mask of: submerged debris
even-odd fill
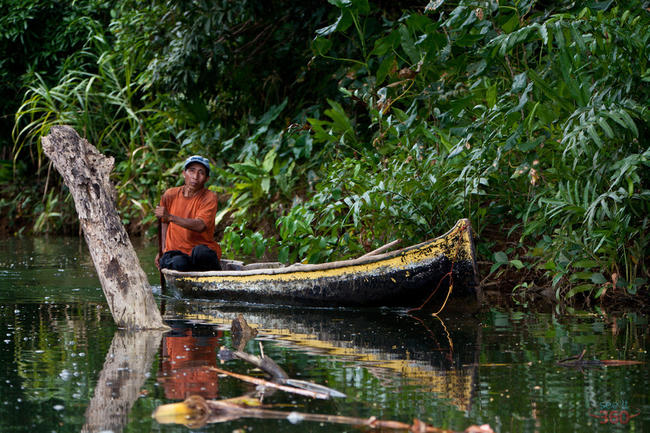
[[[617,366],[638,365],[644,363],[640,361],[628,360],[615,360],[583,359],[586,352],[586,348],[578,355],[574,355],[568,358],[557,361],[558,365],[566,367],[576,367],[574,368],[593,367]]]
[[[294,424],[306,421],[349,425],[382,430],[402,430],[417,433],[459,433],[448,429],[443,429],[426,424],[418,419],[414,419],[412,424],[389,420],[380,420],[375,417],[363,418],[322,414],[315,414],[293,411],[289,412],[272,410],[259,407],[259,403],[254,399],[252,407],[250,399],[206,400],[199,396],[191,396],[183,402],[164,405],[158,407],[152,416],[161,424],[167,424],[172,423],[181,424],[193,429],[200,428],[207,424],[229,421],[241,418],[276,419],[284,419]],[[464,433],[495,433],[488,424],[479,426],[473,425],[466,429]]]
[[[209,423],[218,423],[243,418],[280,419],[296,424],[309,421],[314,422],[341,424],[383,430],[403,430],[415,433],[457,433],[452,431],[431,426],[415,418],[412,424],[388,420],[380,420],[375,417],[365,418],[311,413],[278,411],[262,407],[261,399],[244,396],[232,399],[218,400],[205,400],[202,396],[194,395],[189,397],[183,402],[159,406],[152,415],[161,424],[175,423],[184,425],[192,429],[199,428]],[[219,350],[219,358],[224,362],[235,359],[247,361],[267,374],[270,380],[234,373],[214,367],[208,367],[212,370],[256,385],[293,393],[313,398],[324,399],[335,397],[346,397],[343,393],[325,386],[306,381],[289,378],[285,371],[265,354],[260,344],[261,357],[241,351],[247,342],[254,334],[241,314],[232,323],[233,332],[241,333],[242,337],[249,336],[245,341],[233,338],[233,342],[237,347],[236,351],[223,347]],[[488,424],[480,426],[474,425],[467,428],[465,433],[494,433]]]
[[[235,320],[234,318],[231,325],[231,336],[233,347],[238,351],[243,351],[246,344],[251,339],[257,335],[257,330],[249,326],[247,322],[240,312]]]
[[[217,369],[220,373],[229,375],[251,383],[274,388],[278,388],[288,392],[299,394],[321,399],[336,398],[342,398],[347,396],[343,393],[325,386],[302,380],[289,378],[288,374],[274,361],[263,353],[263,348],[260,343],[261,356],[252,355],[241,350],[249,340],[258,332],[249,326],[242,314],[240,313],[237,318],[232,321],[231,330],[240,334],[237,338],[237,343],[233,340],[233,344],[237,344],[238,350],[231,350],[225,347],[220,348],[218,356],[222,362],[238,359],[248,362],[266,373],[270,378],[271,382],[249,376],[227,372],[225,370]],[[245,338],[245,340],[240,340],[240,338]]]

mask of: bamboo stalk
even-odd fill
[[[401,242],[401,239],[397,239],[393,241],[378,248],[363,255],[359,257],[359,259],[364,258],[365,258],[382,253],[395,246]]]

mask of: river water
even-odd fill
[[[555,312],[485,307],[479,311],[444,310],[438,318],[425,314],[410,315],[404,310],[380,309],[317,309],[268,307],[199,300],[185,300],[160,292],[159,277],[153,265],[154,245],[135,245],[166,320],[172,327],[172,332],[125,334],[115,328],[83,239],[70,238],[10,238],[0,242],[0,317],[3,335],[0,342],[0,432],[238,432],[362,432],[352,425],[306,420],[304,414],[323,414],[411,422],[416,418],[439,428],[461,431],[472,425],[488,424],[497,432],[537,432],[650,431],[650,370],[647,365],[650,334],[647,315],[636,312],[559,314]],[[231,322],[240,313],[258,334],[243,347],[246,352],[273,358],[292,378],[320,383],[344,393],[345,397],[322,400],[267,389],[263,392],[264,409],[287,412],[281,419],[235,418],[194,420],[192,425],[160,423],[151,417],[156,408],[196,394],[213,401],[257,393],[255,386],[217,372],[215,368],[262,378],[260,371],[240,360],[221,362],[216,355],[221,346],[232,348]],[[631,365],[566,367],[556,362],[585,351],[584,359],[641,361]]]

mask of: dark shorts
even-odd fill
[[[160,269],[165,268],[184,272],[193,271],[202,271],[221,270],[221,266],[216,252],[204,245],[199,245],[194,247],[190,256],[178,250],[173,250],[165,252],[161,257],[159,261]]]

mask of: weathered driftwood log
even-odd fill
[[[134,332],[130,331],[118,330],[114,336],[92,398],[86,412],[86,421],[82,429],[82,433],[114,432],[121,432],[128,421],[128,416],[133,405],[140,395],[142,387],[150,370],[161,341],[162,331],[155,330]]]
[[[114,158],[104,156],[91,144],[86,140],[81,138],[74,129],[66,126],[53,126],[49,134],[42,139],[43,149],[63,178],[73,197],[81,226],[111,312],[116,323],[120,328],[131,329],[161,329],[166,328],[154,299],[146,275],[140,266],[138,258],[117,212],[115,204],[115,189],[109,178],[114,162]]]

